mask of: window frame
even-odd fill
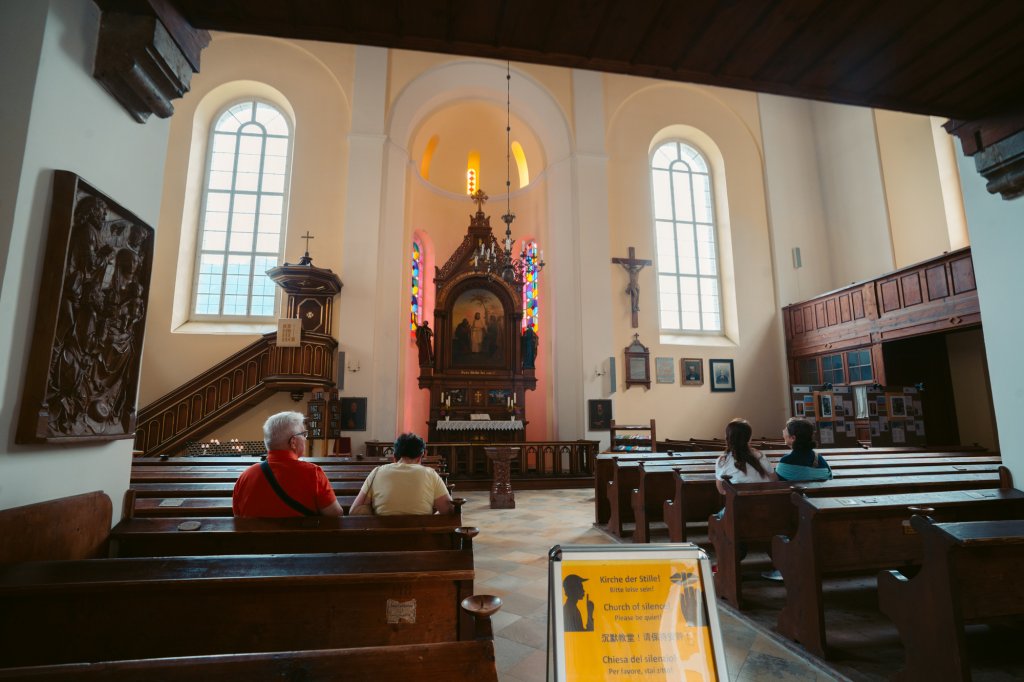
[[[870,348],[855,348],[843,352],[844,360],[846,367],[846,374],[849,385],[858,384],[869,384],[874,382],[873,361]],[[854,367],[861,368],[867,367],[871,375],[869,378],[854,380],[852,375]],[[855,365],[851,364],[849,355],[852,353],[866,353],[867,363]]]
[[[698,145],[681,138],[670,138],[658,142],[651,151],[648,162],[648,180],[651,198],[652,228],[655,256],[655,274],[659,335],[681,336],[726,337],[723,288],[720,227],[715,198],[714,174],[709,157]],[[688,148],[698,156],[704,164],[708,195],[708,222],[697,221],[696,200],[691,181],[688,193],[692,218],[688,221],[677,220],[676,193],[671,191],[672,164],[666,169],[655,169],[655,157],[661,149],[670,145],[676,145]],[[678,328],[668,328],[663,325],[663,312],[661,284],[662,276],[675,277],[679,324]],[[701,329],[684,327],[683,296],[681,283],[685,278],[697,281],[697,315],[701,325]],[[676,262],[676,272],[663,273],[661,269],[662,255],[659,251],[658,222],[669,222],[672,226],[674,249],[672,256]],[[713,277],[701,274],[697,230],[699,225],[709,225],[713,239],[712,252],[715,273]],[[668,221],[658,219],[657,209],[655,171],[666,171],[669,175],[672,216]],[[701,280],[714,280],[716,290],[718,329],[704,329],[704,314],[701,287]],[[694,243],[694,257],[697,273],[692,275],[679,272],[678,259],[681,227],[689,230],[689,235]],[[671,163],[684,163],[681,150],[677,147],[675,153],[677,160]],[[691,179],[694,173],[691,167],[688,171]]]
[[[253,107],[261,104],[270,107],[281,117],[287,128],[287,147],[281,194],[281,220],[277,251],[275,259],[277,267],[283,263],[287,230],[290,190],[295,138],[295,123],[285,108],[270,100],[257,96],[247,96],[234,99],[218,108],[210,119],[208,130],[204,172],[200,197],[193,265],[193,273],[187,320],[188,324],[232,324],[247,323],[264,324],[271,323],[281,315],[282,297],[275,284],[273,312],[269,315],[235,315],[200,313],[196,312],[202,266],[203,242],[210,191],[210,182],[218,123],[227,112],[241,104],[249,104]],[[223,253],[225,257],[219,308],[223,310],[226,291],[228,260],[230,254],[230,231],[226,233],[226,244]],[[256,244],[258,235],[257,222],[254,226],[252,248],[248,253],[252,264],[257,257],[269,256],[269,252],[256,252]],[[251,310],[254,278],[250,269],[247,297],[247,307]],[[265,149],[260,161],[260,185],[266,158]],[[241,192],[258,197],[268,194],[260,190]],[[232,202],[238,191],[232,188],[227,194]],[[235,172],[237,172],[238,146],[235,150]],[[252,120],[244,125],[254,124],[261,125]]]
[[[847,385],[848,373],[846,369],[845,358],[845,351],[822,354],[819,358],[820,377],[822,385],[830,384],[835,385]],[[825,358],[839,358],[839,368],[834,367],[826,370],[825,365]],[[842,372],[843,377],[842,380],[836,381],[831,380],[830,377],[826,377],[826,372],[833,373],[837,371]]]

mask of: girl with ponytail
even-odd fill
[[[727,476],[732,483],[761,482],[776,480],[770,463],[767,457],[749,445],[753,429],[745,419],[735,418],[727,425],[725,433],[726,439],[726,451],[717,461],[715,473],[717,486],[720,493],[724,494],[723,478]]]

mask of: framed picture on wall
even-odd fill
[[[700,386],[704,384],[702,359],[696,358],[683,358],[681,361],[681,376],[683,385]]]
[[[890,405],[889,416],[892,417],[902,418],[907,416],[906,400],[904,396],[897,396],[895,395],[890,397]]]
[[[655,361],[656,383],[674,384],[675,379],[674,368],[674,359],[666,357],[656,357]]]
[[[588,401],[588,429],[594,431],[609,430],[612,417],[612,401],[609,399],[592,399]]]
[[[342,426],[342,431],[366,431],[367,406],[367,398],[363,397],[339,397]]]
[[[804,407],[804,402],[799,400],[794,402],[794,417],[805,417]]]
[[[736,391],[734,375],[734,361],[731,359],[709,359],[709,371],[711,378],[711,392],[731,392]]]

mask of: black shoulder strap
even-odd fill
[[[276,479],[268,462],[265,459],[261,464],[261,469],[270,485],[276,494],[290,507],[306,516],[317,516],[317,513],[309,509],[288,495]]]

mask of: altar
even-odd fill
[[[466,420],[438,420],[433,425],[432,431],[436,431],[437,437],[430,440],[443,442],[462,441],[476,443],[515,442],[521,442],[525,440],[525,422],[518,419]]]

